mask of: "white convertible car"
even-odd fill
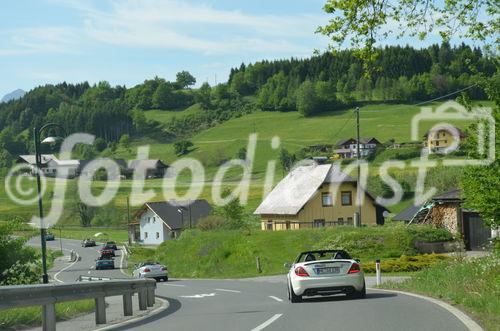
[[[290,268],[287,278],[288,296],[290,301],[294,303],[301,301],[303,296],[323,296],[344,293],[349,297],[356,298],[364,298],[366,295],[366,289],[364,275],[358,260],[352,259],[347,252],[340,250],[318,250],[300,253],[293,265],[284,264]]]

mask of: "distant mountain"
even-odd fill
[[[0,102],[8,102],[8,101],[17,99],[22,98],[25,94],[26,93],[24,90],[20,89],[16,89],[16,90],[3,96],[3,97]]]

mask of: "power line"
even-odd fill
[[[435,101],[445,98],[450,97],[448,96],[454,95],[461,92],[465,91],[474,87],[478,85],[476,84],[478,83],[474,84],[456,91],[450,93],[443,96],[438,97],[433,99],[417,103],[411,106],[417,106]]]

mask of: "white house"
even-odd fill
[[[339,148],[333,151],[338,155],[342,158],[353,158],[357,156],[357,139],[353,138],[348,138],[350,139],[345,139],[340,141],[336,144]],[[376,138],[372,137],[366,138],[360,138],[360,156],[365,157],[375,152],[376,148],[381,144]]]
[[[41,169],[44,175],[54,177],[61,173],[61,169],[67,169],[67,177],[75,177],[80,164],[79,160],[59,160],[55,155],[51,154],[41,154]],[[36,166],[36,162],[35,155],[19,155],[17,163],[24,163],[29,165],[31,169],[30,173],[34,173]]]
[[[209,203],[205,200],[199,199],[200,200],[180,201],[173,200],[158,202],[147,202],[134,214],[134,221],[130,225],[129,233],[132,237],[132,241],[139,241],[146,245],[158,245],[167,240],[175,239],[179,236],[183,229],[195,226],[200,218],[208,216],[212,209]],[[137,232],[137,225],[139,231]]]

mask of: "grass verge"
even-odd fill
[[[445,261],[415,274],[412,278],[401,283],[390,282],[383,284],[383,288],[395,289],[423,294],[443,300],[464,309],[475,318],[488,330],[500,330],[500,256],[498,253],[492,256],[467,260],[457,259]]]
[[[0,311],[0,330],[12,330],[30,326],[37,326],[41,325],[41,307],[35,305],[34,307],[18,308]],[[68,319],[76,316],[94,311],[94,300],[82,300],[80,301],[69,302],[56,304],[56,317],[58,321]]]
[[[155,250],[141,247],[133,247],[129,263],[130,267],[142,260],[156,260],[166,265],[169,269],[171,277],[202,278],[234,278],[281,274],[286,272],[283,266],[283,262],[292,262],[301,251],[316,249],[345,249],[355,258],[361,259],[361,263],[367,266],[373,264],[376,259],[395,259],[403,255],[412,256],[417,254],[413,244],[416,239],[426,238],[431,241],[450,240],[451,234],[427,227],[394,226],[353,228],[349,227],[336,227],[320,229],[309,229],[289,231],[255,231],[250,233],[243,231],[210,231],[204,232],[197,230],[185,231],[179,239],[165,242]],[[412,271],[420,269],[414,266],[393,271]],[[261,273],[256,269],[256,257],[260,257]],[[422,261],[403,261],[407,264],[422,264]],[[435,263],[438,259],[426,259]]]

